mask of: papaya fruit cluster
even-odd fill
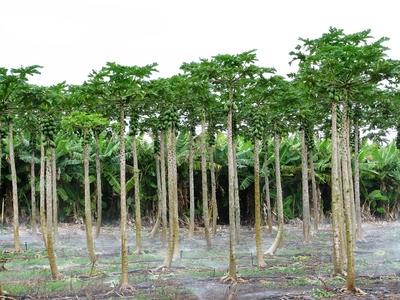
[[[56,146],[54,140],[56,132],[56,123],[55,119],[51,116],[49,116],[44,118],[43,118],[41,122],[42,128],[42,132],[44,137],[46,141],[50,147],[54,147]]]
[[[254,138],[260,140],[262,140],[264,128],[263,127],[263,123],[262,118],[260,114],[255,114],[253,120],[252,133]]]
[[[165,111],[160,120],[160,129],[163,130],[167,129],[168,128],[177,128],[179,125],[179,115],[176,108],[173,107]]]

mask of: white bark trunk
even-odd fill
[[[305,133],[303,129],[300,131],[301,139],[301,148],[302,148],[301,152],[302,172],[302,193],[303,215],[303,234],[304,242],[308,243],[310,234],[310,217],[309,198],[308,175],[308,165],[307,160],[308,162],[307,148],[305,138]]]
[[[20,252],[21,250],[19,232],[19,215],[18,198],[17,177],[15,161],[14,147],[13,132],[13,124],[11,121],[9,124],[9,153],[11,170],[12,186],[13,211],[14,246],[16,252]]]
[[[193,237],[195,223],[194,220],[195,209],[194,196],[194,181],[193,160],[193,139],[192,132],[193,131],[189,130],[189,146],[188,144],[189,150],[189,188],[190,210],[189,231],[189,238]]]
[[[281,180],[280,159],[280,135],[275,132],[274,140],[275,162],[275,166],[276,188],[276,199],[278,215],[278,230],[277,235],[273,243],[269,249],[264,254],[270,255],[274,255],[282,242],[284,229],[284,225],[283,202],[283,197]]]

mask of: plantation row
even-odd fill
[[[174,257],[179,253],[179,226],[188,226],[189,237],[193,236],[195,224],[202,226],[208,250],[212,248],[212,237],[216,232],[218,223],[229,223],[229,268],[225,281],[237,281],[235,247],[240,241],[241,224],[254,224],[258,267],[265,267],[264,254],[273,255],[282,243],[285,219],[301,217],[305,243],[310,240],[311,227],[317,231],[323,214],[329,214],[332,225],[333,255],[333,270],[335,274],[347,273],[347,290],[355,292],[354,244],[362,237],[362,211],[389,218],[395,218],[399,211],[400,153],[395,143],[383,144],[379,142],[390,128],[398,128],[400,111],[398,88],[400,63],[386,56],[386,39],[373,39],[368,30],[346,35],[342,30],[330,28],[329,32],[314,40],[303,39],[290,55],[298,70],[286,78],[276,74],[275,69],[258,66],[254,50],[234,55],[217,55],[211,58],[182,64],[180,74],[167,78],[152,79],[158,65],[130,66],[108,63],[100,70],[92,71],[83,85],[67,85],[63,83],[48,87],[29,84],[28,77],[39,73],[40,66],[12,69],[0,68],[1,132],[1,190],[5,214],[13,218],[15,251],[21,250],[19,235],[19,216],[24,214],[31,223],[33,234],[40,226],[54,280],[59,276],[54,248],[59,220],[83,217],[85,222],[88,254],[92,264],[96,263],[92,221],[96,220],[96,236],[101,235],[102,214],[110,220],[119,219],[121,235],[121,289],[129,289],[128,270],[127,219],[133,217],[135,224],[136,254],[142,254],[142,218],[154,218],[153,237],[159,230],[161,240],[166,243],[167,253],[161,268],[170,268]],[[275,220],[278,230],[274,243],[264,253],[261,232],[262,217],[271,233]]]
[[[400,152],[394,143],[384,145],[377,141],[372,143],[365,140],[360,149],[359,156],[360,166],[361,202],[362,212],[389,220],[397,217],[399,201],[399,175]],[[59,131],[56,138],[57,180],[58,217],[61,222],[77,222],[83,215],[84,211],[82,175],[83,173],[81,140]],[[287,220],[301,217],[302,203],[301,196],[301,143],[297,134],[282,139],[280,163],[282,171],[282,180],[284,215]],[[102,168],[102,206],[104,221],[109,222],[119,220],[119,164],[116,158],[118,154],[118,137],[104,133],[99,135],[99,151]],[[153,144],[146,137],[138,136],[138,161],[141,174],[140,193],[142,214],[149,221],[154,221],[157,217],[157,183]],[[237,141],[237,162],[242,224],[254,224],[254,182],[253,167],[254,159],[252,143],[239,135]],[[31,215],[31,195],[28,169],[31,161],[31,150],[29,146],[29,137],[25,131],[21,131],[14,138],[18,184],[20,216],[24,222],[30,223]],[[331,143],[329,138],[316,138],[314,155],[316,183],[321,199],[321,213],[330,214],[330,170]],[[224,187],[227,187],[227,148],[226,139],[223,133],[217,134],[214,155],[214,161],[216,181],[216,197],[218,201],[218,222],[225,225],[228,221],[227,207],[228,201]],[[178,187],[182,190],[178,195],[179,211],[182,219],[189,218],[188,132],[184,128],[177,137],[177,147]],[[261,169],[261,177],[265,178],[265,166],[270,172],[269,182],[272,211],[275,216],[276,206],[274,159],[272,140],[267,140],[268,152],[264,145],[259,157],[266,158]],[[195,216],[196,222],[201,222],[201,177],[199,144],[198,135],[194,140],[194,184]],[[5,208],[3,222],[12,222],[12,210],[11,179],[8,166],[3,164],[2,177],[2,198]],[[127,204],[130,215],[134,211],[133,192],[133,182],[131,141],[128,137],[126,159],[128,168],[127,175],[131,182],[127,187]],[[95,162],[95,143],[90,144],[90,170],[92,209],[96,219]],[[35,149],[35,172],[40,171],[39,160],[40,149]],[[7,139],[3,139],[3,158],[8,156]],[[263,207],[265,196],[265,182],[261,182]],[[35,182],[35,190],[39,192],[39,182],[38,177]],[[208,180],[210,176],[208,164]],[[265,220],[264,210],[261,211]]]

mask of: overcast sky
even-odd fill
[[[400,6],[396,0],[365,1],[359,0],[314,1],[288,0],[263,1],[205,0],[198,1],[182,0],[137,1],[132,0],[0,0],[0,66],[15,67],[22,65],[38,64],[43,66],[42,75],[36,76],[32,82],[49,85],[65,80],[69,83],[81,83],[92,69],[99,69],[106,61],[114,61],[121,64],[140,65],[157,62],[160,76],[169,76],[177,72],[181,63],[196,60],[200,57],[208,57],[220,53],[237,53],[254,48],[258,50],[259,65],[275,67],[281,75],[290,72],[288,52],[297,44],[298,37],[318,37],[331,26],[342,28],[349,33],[369,28],[375,37],[387,36],[391,38],[387,45],[392,49],[390,53],[393,58],[399,58],[400,49],[399,18],[398,14]]]

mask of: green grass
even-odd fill
[[[305,267],[303,263],[299,262],[296,262],[286,266],[280,266],[270,268],[272,269],[274,273],[281,273],[293,275],[305,275],[306,273]]]
[[[31,281],[28,285],[27,283],[21,284],[12,283],[3,285],[3,290],[10,295],[17,296],[31,295],[36,294],[47,295],[47,294],[63,292],[71,290],[74,291],[78,290],[83,287],[85,283],[74,278],[68,279],[53,281]]]
[[[300,278],[291,279],[287,282],[288,286],[293,287],[305,286],[316,285],[318,284],[318,280],[313,279],[305,277],[298,277]]]
[[[34,268],[26,270],[20,269],[15,270],[11,270],[0,272],[0,281],[2,282],[15,281],[23,281],[36,279],[35,280],[41,279],[43,280],[50,277],[50,271],[48,267],[45,269],[40,269]]]
[[[319,288],[314,288],[312,291],[312,295],[317,299],[327,299],[332,298],[335,294]]]

